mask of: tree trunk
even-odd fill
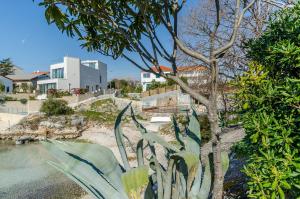
[[[222,199],[223,195],[223,182],[224,180],[222,168],[221,153],[221,142],[220,137],[221,129],[219,126],[217,110],[217,107],[211,104],[209,108],[208,115],[212,137],[212,141],[213,159],[213,166],[214,174],[213,189],[212,191],[213,195],[212,199]]]
[[[221,138],[220,140],[221,129],[219,125],[218,110],[218,91],[219,73],[219,69],[215,57],[212,57],[213,62],[212,60],[211,67],[211,87],[209,101],[209,105],[207,108],[208,112],[208,116],[212,138],[213,161],[214,179],[212,194],[212,198],[215,199],[222,199],[223,195],[223,183],[224,179],[223,175],[221,159]]]

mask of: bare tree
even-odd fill
[[[93,51],[116,58],[121,56],[143,71],[150,72],[175,81],[180,87],[192,97],[207,107],[209,121],[212,135],[214,171],[214,183],[212,189],[212,197],[215,199],[221,199],[223,195],[223,182],[224,178],[221,163],[221,134],[222,130],[219,124],[217,101],[220,90],[219,89],[222,58],[230,52],[239,36],[239,31],[245,16],[251,15],[250,9],[254,6],[257,0],[253,0],[242,2],[239,0],[227,1],[215,0],[214,2],[207,5],[214,12],[206,18],[209,25],[198,30],[194,33],[201,35],[206,34],[206,44],[203,50],[194,49],[178,36],[178,20],[180,11],[186,6],[186,0],[126,1],[105,1],[91,0],[87,1],[63,0],[45,0],[40,4],[46,7],[45,15],[49,23],[56,23],[57,27],[71,36],[77,35],[87,49]],[[179,49],[185,54],[208,68],[209,72],[209,90],[208,97],[192,88],[181,79],[177,71],[177,52]],[[168,61],[172,66],[173,72],[169,74],[164,74],[159,64],[162,59]],[[163,42],[161,31],[166,31],[171,42]],[[232,12],[229,18],[224,10],[227,10],[227,4],[233,5],[233,9],[228,11]],[[140,61],[132,57],[134,53],[140,57]],[[158,195],[160,199],[162,195],[162,190],[158,190]],[[152,64],[156,67],[156,71],[151,68]],[[204,5],[200,0],[198,4]]]

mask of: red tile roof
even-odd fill
[[[39,75],[45,75],[49,74],[49,72],[43,71],[36,71],[32,72],[32,74]]]
[[[172,72],[172,69],[168,67],[164,66],[162,66],[158,67],[162,70],[160,71],[167,72]],[[152,65],[151,69],[156,72],[160,72],[157,70],[157,67],[153,66]]]

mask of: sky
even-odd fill
[[[14,64],[24,69],[25,71],[30,72],[38,70],[43,71],[48,71],[51,64],[62,62],[64,56],[69,56],[78,57],[83,60],[88,59],[97,59],[107,64],[108,66],[108,77],[109,79],[117,77],[131,77],[137,79],[139,78],[140,71],[130,63],[123,59],[114,60],[110,57],[104,56],[98,53],[90,53],[80,47],[80,43],[74,38],[69,38],[60,32],[55,25],[48,25],[44,16],[44,8],[39,6],[31,0],[1,0],[0,13],[0,59],[7,58],[11,58]]]
[[[48,71],[51,64],[62,62],[64,56],[80,57],[82,60],[89,59],[96,59],[108,64],[108,79],[117,78],[129,78],[140,79],[140,70],[138,69],[129,62],[127,60],[121,59],[114,60],[110,57],[95,53],[88,52],[80,47],[80,42],[75,38],[70,38],[60,32],[54,24],[48,25],[44,16],[44,8],[37,5],[37,1],[27,0],[1,0],[0,13],[0,59],[7,58],[11,58],[14,64],[24,69],[25,71],[30,72],[38,70],[43,71]],[[161,33],[162,35],[163,42],[168,44],[172,43],[165,33]],[[168,63],[162,61],[160,65],[168,65]]]

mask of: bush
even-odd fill
[[[274,15],[263,35],[259,38],[248,43],[248,56],[252,59],[253,63],[249,65],[249,70],[238,81],[240,88],[237,94],[237,100],[246,134],[246,141],[248,149],[251,153],[245,172],[249,178],[248,186],[249,190],[248,195],[251,198],[296,198],[300,196],[300,113],[299,105],[300,103],[300,67],[300,5],[298,2],[294,7],[281,10]]]
[[[60,100],[49,98],[48,100],[44,101],[41,107],[40,111],[44,113],[48,116],[57,115],[61,115],[72,114],[74,112],[72,108],[68,107],[68,105],[66,101],[64,100]]]
[[[5,97],[5,101],[17,101],[17,98],[14,98],[10,96],[5,96],[4,99]]]
[[[19,100],[21,104],[25,105],[26,103],[27,105],[28,100],[24,98],[23,98]]]
[[[4,86],[1,82],[0,84],[0,93],[5,91],[5,84]]]
[[[54,89],[50,89],[47,91],[48,97],[53,98],[62,98],[64,96],[71,96],[72,94],[70,92],[61,90]]]
[[[0,96],[0,105],[5,104],[6,101],[4,96]]]

